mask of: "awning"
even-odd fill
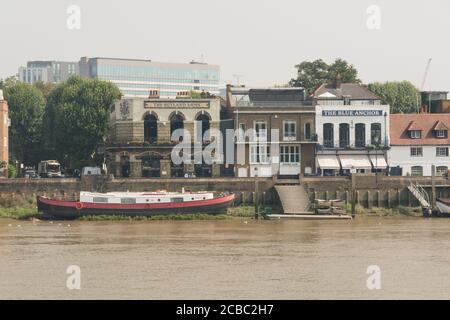
[[[388,165],[385,159],[384,155],[380,154],[381,155],[370,155],[370,159],[374,168],[379,169],[386,169]]]
[[[370,161],[367,155],[339,155],[340,162],[342,167],[342,169],[364,169],[368,170],[372,169],[372,166]]]
[[[327,169],[338,170],[340,169],[340,165],[338,160],[336,156],[334,155],[318,155],[317,157],[318,167],[321,169]]]

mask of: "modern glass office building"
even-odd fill
[[[126,59],[104,58],[99,57],[93,58],[82,57],[79,63],[80,75],[83,77],[108,80],[116,84],[119,88],[125,97],[148,97],[151,90],[158,90],[161,98],[175,98],[178,92],[183,91],[206,91],[216,95],[219,95],[219,88],[220,70],[219,66],[196,62],[186,63],[167,63],[155,62],[148,60]]]
[[[78,66],[77,62],[57,61],[28,61],[26,67],[20,66],[18,72],[18,79],[22,82],[33,84],[33,83],[41,81],[45,83],[60,83],[68,80],[71,76],[78,75]]]

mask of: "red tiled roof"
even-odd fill
[[[434,129],[440,121],[445,127],[450,128],[450,113],[440,114],[426,114],[423,113],[419,114],[390,114],[390,145],[450,145],[450,133],[447,138],[435,138]],[[421,138],[415,139],[410,138],[407,130],[421,130]],[[411,125],[416,126],[421,129],[410,129]]]
[[[424,130],[423,129],[417,122],[413,121],[412,120],[407,128],[408,132],[409,131]]]

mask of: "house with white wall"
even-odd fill
[[[450,140],[448,131],[450,130],[450,114],[446,113],[438,114],[435,113],[431,114],[422,113],[418,114],[392,114],[390,117],[390,139],[391,147],[388,153],[388,158],[391,174],[418,176],[431,176],[431,171],[432,165],[435,165],[436,171],[436,175],[442,175],[447,174],[450,164],[449,150],[450,146]]]
[[[389,146],[389,105],[383,105],[380,98],[363,85],[349,83],[337,84],[332,87],[322,85],[315,90],[312,98],[314,102],[316,115],[315,117],[317,137],[316,166],[318,173],[322,175],[330,175],[373,172],[383,172],[387,170],[386,152]]]

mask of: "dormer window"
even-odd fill
[[[435,130],[435,136],[438,138],[447,138],[447,130]]]
[[[413,139],[420,139],[421,137],[421,131],[419,130],[411,130],[410,133],[410,137]]]

